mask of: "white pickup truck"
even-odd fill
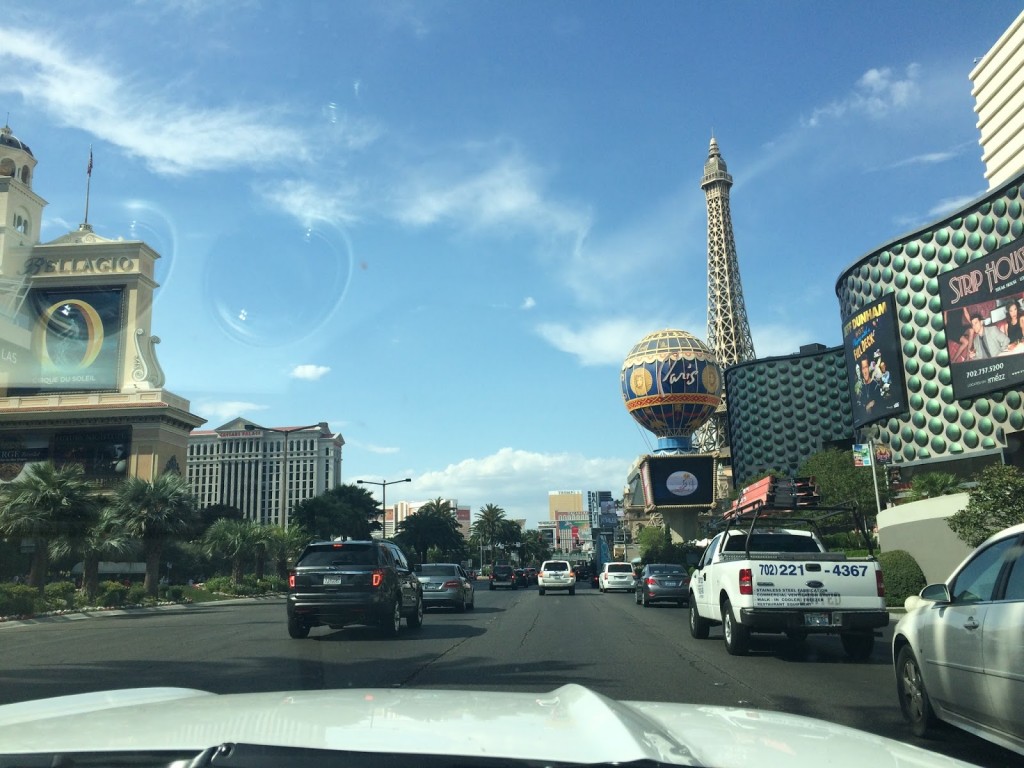
[[[872,654],[876,629],[887,626],[890,618],[885,605],[884,584],[879,563],[872,557],[848,559],[844,553],[828,553],[813,530],[760,526],[746,530],[730,527],[712,538],[690,579],[689,622],[692,637],[707,639],[711,625],[722,624],[725,644],[729,654],[742,655],[748,651],[751,632],[786,633],[791,639],[802,640],[809,634],[839,634],[848,657],[864,661]]]

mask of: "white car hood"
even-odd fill
[[[0,754],[149,750],[200,750],[226,742],[332,750],[509,758],[555,762],[598,763],[650,760],[671,764],[731,767],[792,768],[917,766],[931,768],[968,765],[921,749],[831,723],[771,711],[648,702],[616,702],[575,684],[542,694],[416,689],[363,689],[220,695],[184,688],[129,689],[77,695],[0,706]]]

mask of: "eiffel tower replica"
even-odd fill
[[[708,218],[708,302],[707,345],[715,355],[722,370],[741,362],[756,359],[744,301],[730,211],[730,190],[733,180],[721,155],[716,139],[712,137],[701,183],[706,195]],[[693,434],[693,447],[698,453],[718,453],[720,470],[719,487],[727,494],[731,473],[727,415],[727,392],[723,390],[722,401],[711,418]]]

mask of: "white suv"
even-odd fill
[[[632,565],[625,562],[610,562],[605,564],[598,578],[598,585],[601,592],[605,592],[616,589],[635,591],[635,579]]]
[[[549,560],[543,562],[538,573],[538,590],[540,595],[544,595],[546,590],[561,589],[567,590],[569,595],[575,595],[575,574],[569,562],[564,560]]]

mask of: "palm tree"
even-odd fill
[[[951,473],[937,472],[928,472],[915,476],[912,480],[908,497],[908,501],[915,501],[958,493],[961,491],[961,479]]]
[[[74,541],[66,537],[57,540],[51,548],[51,556],[62,557],[77,549],[82,555],[82,590],[86,603],[92,604],[99,590],[99,569],[100,561],[107,558],[128,556],[136,550],[138,543],[125,534],[119,523],[117,515],[109,508],[104,508],[96,521],[79,541]]]
[[[286,529],[280,526],[271,526],[276,542],[272,547],[273,556],[276,561],[276,567],[278,574],[281,578],[287,578],[289,565],[296,560],[303,549],[312,539],[311,535],[301,526],[293,523]]]
[[[151,482],[137,477],[127,478],[115,490],[111,505],[126,533],[141,542],[146,568],[144,585],[148,595],[157,596],[161,559],[164,546],[170,540],[184,538],[194,528],[197,511],[197,502],[186,479],[175,473],[164,473]]]
[[[246,560],[254,554],[257,522],[222,518],[213,523],[207,530],[202,539],[204,549],[209,556],[223,556],[229,559],[231,563],[232,581],[237,585],[243,579]]]
[[[470,528],[482,547],[493,548],[494,543],[498,540],[506,514],[505,510],[494,504],[487,504],[479,510],[477,518]]]
[[[73,541],[80,541],[98,517],[99,503],[85,477],[83,468],[77,464],[68,464],[59,468],[50,462],[29,465],[22,479],[13,481],[0,489],[0,535],[30,539],[34,545],[28,582],[42,593],[45,585],[49,561],[49,546],[56,539],[63,536]]]
[[[417,553],[418,560],[422,563],[427,561],[427,551],[433,547],[437,548],[447,557],[460,558],[465,546],[465,542],[452,506],[449,502],[438,498],[426,503],[400,523],[395,538],[401,545],[410,549]]]

